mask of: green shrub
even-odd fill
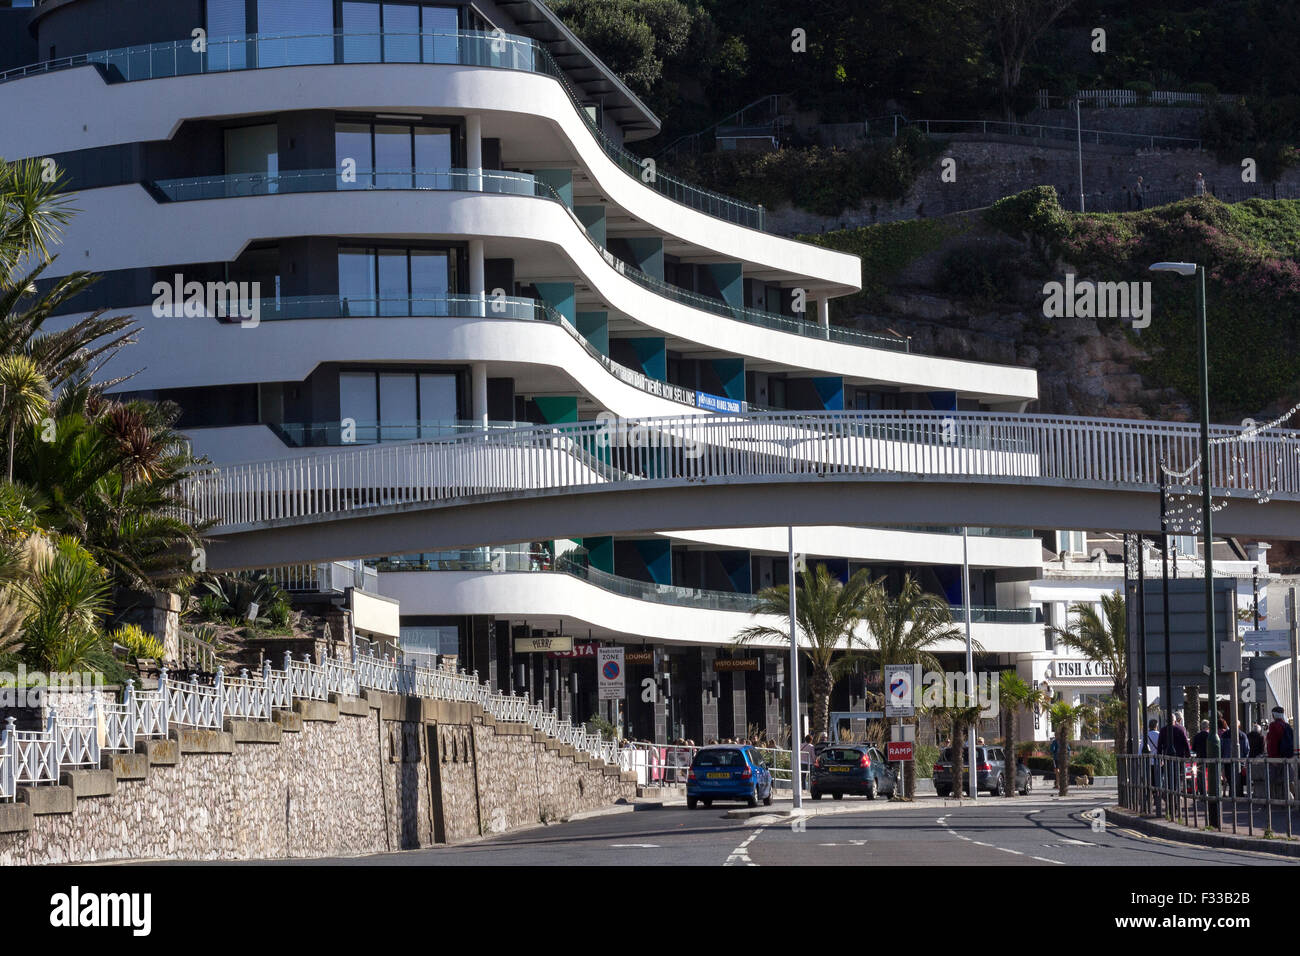
[[[1093,779],[1096,775],[1095,769],[1091,764],[1071,762],[1068,766],[1068,773],[1073,778],[1086,778],[1089,780]]]
[[[201,595],[199,599],[198,616],[202,621],[222,621],[225,615],[226,601],[221,597],[210,593]]]
[[[1026,767],[1032,772],[1037,773],[1045,773],[1052,772],[1055,767],[1053,760],[1049,757],[1031,755],[1025,758]]]
[[[291,606],[285,599],[281,598],[275,601],[267,610],[266,616],[273,628],[288,628],[290,624]]]
[[[926,744],[917,744],[914,749],[915,774],[918,779],[931,779],[933,775],[933,769],[935,762],[939,759],[940,748],[934,745]]]
[[[1206,82],[1196,82],[1187,85],[1186,90],[1191,93],[1198,94],[1210,101],[1217,99],[1219,92],[1217,88],[1214,84]]]
[[[1148,102],[1151,94],[1154,90],[1154,85],[1146,81],[1130,81],[1123,84],[1126,90],[1138,93],[1139,101],[1144,104]]]
[[[997,201],[985,210],[984,217],[988,224],[1015,238],[1036,238],[1049,241],[1055,241],[1069,235],[1071,230],[1069,219],[1060,204],[1055,188],[1051,186],[1039,186]]]
[[[1082,748],[1075,754],[1075,758],[1079,764],[1089,765],[1095,768],[1097,775],[1104,776],[1114,776],[1117,772],[1117,759],[1115,753],[1095,747],[1088,746]]]

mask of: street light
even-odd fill
[[[1205,620],[1209,674],[1209,693],[1212,728],[1206,745],[1210,758],[1217,761],[1221,756],[1217,722],[1218,657],[1213,604],[1212,512],[1209,443],[1209,403],[1207,314],[1205,288],[1205,270],[1202,265],[1188,262],[1158,262],[1148,268],[1154,272],[1168,272],[1196,278],[1195,292],[1198,322],[1200,396],[1200,441],[1204,553],[1205,600]],[[1208,773],[1213,820],[1218,821],[1219,773]]]

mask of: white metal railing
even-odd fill
[[[17,731],[13,716],[6,719],[5,731],[10,797],[14,795],[17,785],[33,785],[47,783],[57,783],[59,776],[58,749],[54,734],[48,730],[38,731]]]
[[[100,745],[98,731],[98,721],[92,710],[88,717],[59,718],[55,708],[50,708],[47,717],[47,733],[53,737],[58,768],[98,768],[100,764]]]
[[[137,692],[133,679],[127,681],[121,703],[92,702],[89,717],[61,718],[51,709],[43,731],[16,731],[14,718],[9,718],[0,736],[0,799],[14,799],[17,786],[56,783],[62,768],[99,767],[103,752],[133,752],[141,739],[166,736],[170,728],[222,729],[226,719],[267,721],[278,711],[292,708],[294,699],[328,700],[331,694],[357,696],[366,688],[453,701],[477,703],[496,719],[530,726],[612,765],[618,762],[616,743],[606,741],[522,696],[496,693],[474,673],[454,672],[356,653],[352,662],[326,656],[318,664],[306,659],[297,662],[286,652],[283,670],[273,670],[267,661],[255,676],[245,669],[231,678],[218,666],[212,685],[200,684],[196,675],[188,681],[177,680],[162,669],[157,691]]]
[[[187,683],[169,677],[164,667],[160,675],[159,684],[164,696],[168,726],[191,727],[201,729],[221,729],[223,725],[222,710],[222,673],[219,667],[214,685],[201,685],[196,675]]]
[[[1199,427],[1195,424],[1041,415],[953,412],[772,412],[519,427],[432,441],[367,446],[317,455],[208,468],[194,473],[185,483],[185,495],[197,518],[227,528],[422,502],[444,501],[491,493],[529,494],[544,490],[660,480],[755,479],[784,474],[895,474],[998,477],[1012,484],[1100,484],[1123,491],[1157,489],[1162,458],[1178,476],[1175,491],[1195,491],[1199,482]],[[1211,476],[1215,495],[1300,499],[1300,432],[1278,429],[1247,431],[1239,427],[1211,426]]]

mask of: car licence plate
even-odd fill
[[[711,772],[706,774],[706,779],[730,779],[731,774],[726,772]]]
[[[831,772],[835,772],[844,773],[850,772],[852,768],[845,766],[833,766],[829,768]]]

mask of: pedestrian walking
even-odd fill
[[[1295,753],[1293,729],[1286,720],[1283,708],[1279,706],[1272,710],[1273,720],[1269,725],[1265,741],[1267,758],[1291,760]],[[1278,799],[1285,799],[1292,791],[1292,768],[1290,763],[1269,765],[1270,795]]]
[[[1137,210],[1142,210],[1144,207],[1144,197],[1145,189],[1143,177],[1137,176],[1133,189],[1134,202]]]
[[[1195,196],[1200,197],[1205,195],[1207,191],[1203,173],[1199,172],[1196,175],[1194,184]]]

